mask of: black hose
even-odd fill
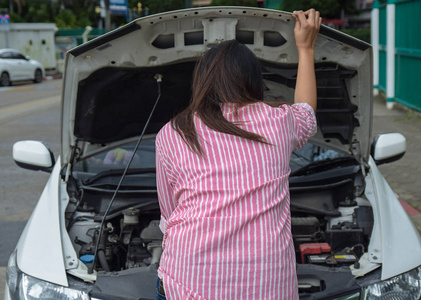
[[[102,268],[107,272],[110,272],[110,268],[109,267],[106,259],[104,250],[101,249],[97,251],[98,259]]]

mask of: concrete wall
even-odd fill
[[[46,70],[56,70],[55,33],[57,30],[56,24],[38,23],[13,23],[9,25],[9,31],[0,31],[0,48],[12,48],[18,50],[43,64]]]

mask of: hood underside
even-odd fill
[[[77,140],[82,142],[80,157],[88,156],[107,145],[140,135],[158,95],[158,89],[155,74],[163,74],[162,95],[145,134],[154,134],[177,113],[188,105],[191,95],[192,71],[199,56],[213,44],[226,40],[235,39],[247,45],[261,61],[265,86],[265,101],[293,103],[298,57],[293,33],[294,21],[290,13],[272,10],[238,7],[210,7],[206,8],[184,10],[154,15],[137,20],[125,26],[71,50],[67,55],[62,110],[63,164],[70,158],[66,149],[70,149]],[[358,159],[368,157],[371,125],[372,95],[371,68],[371,47],[367,44],[322,25],[315,49],[316,74],[318,98],[317,117],[319,129],[314,139],[320,143],[330,145],[354,155]]]

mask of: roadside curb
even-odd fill
[[[402,206],[405,210],[409,216],[413,216],[420,215],[421,213],[421,212],[414,208],[410,205],[404,201],[400,199],[399,200]]]
[[[53,75],[45,76],[45,78],[43,79],[48,80],[62,79],[62,74],[55,74]]]

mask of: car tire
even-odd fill
[[[35,71],[34,78],[34,83],[38,83],[42,82],[43,77],[42,75],[42,71],[40,69],[36,69]]]
[[[7,72],[3,72],[0,77],[0,86],[7,86],[11,85],[10,77],[8,73]]]

